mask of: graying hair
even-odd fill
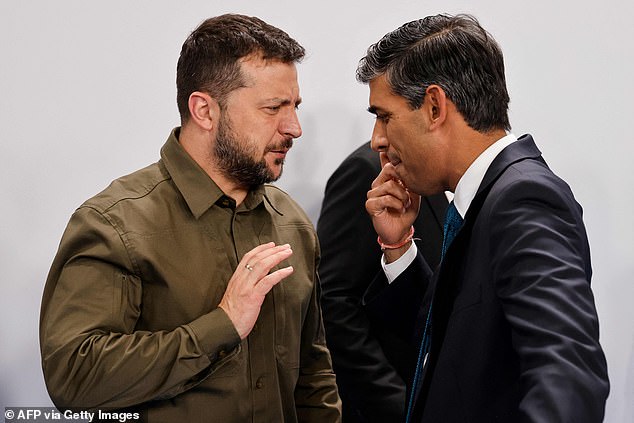
[[[366,83],[379,76],[384,74],[393,92],[405,98],[412,109],[420,108],[424,100],[426,90],[431,84],[440,86],[462,115],[470,127],[483,133],[496,129],[510,130],[508,114],[509,97],[506,86],[502,51],[491,35],[481,27],[475,17],[468,15],[435,15],[407,23],[387,34],[380,40],[369,47],[365,57],[360,60],[356,75],[359,82]]]

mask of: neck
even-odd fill
[[[237,184],[231,179],[226,177],[224,173],[218,170],[214,163],[213,159],[210,158],[208,168],[201,166],[210,177],[226,195],[234,199],[237,205],[241,204],[247,196],[249,190]]]
[[[218,167],[212,153],[213,149],[213,138],[214,134],[202,131],[197,128],[191,128],[195,125],[186,125],[181,128],[179,142],[183,148],[216,184],[222,190],[224,194],[234,199],[237,205],[241,204],[244,200],[249,190],[226,176]]]
[[[451,150],[453,157],[453,163],[450,181],[449,182],[449,190],[454,192],[459,180],[473,162],[489,147],[494,143],[506,135],[505,131],[501,129],[497,129],[484,133],[476,131],[469,127],[465,127],[451,139],[456,143]]]

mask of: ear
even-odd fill
[[[444,123],[447,118],[448,108],[447,110],[448,103],[447,105],[448,100],[444,91],[439,85],[430,85],[426,90],[424,104],[430,120],[430,130],[437,128]]]
[[[188,104],[190,115],[190,120],[204,130],[211,131],[217,123],[220,115],[220,109],[217,101],[207,93],[196,91],[189,96]]]

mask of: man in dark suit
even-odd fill
[[[380,269],[381,250],[371,220],[364,207],[368,190],[381,169],[379,155],[371,149],[368,141],[347,157],[328,180],[317,228],[322,254],[319,270],[322,292],[322,309],[327,341],[331,354],[343,407],[343,423],[370,422],[395,422],[403,420],[406,401],[406,384],[411,382],[416,361],[416,349],[393,336],[391,331],[385,328],[382,320],[370,321],[361,304],[361,299],[373,278]],[[447,201],[444,192],[421,200],[421,210],[414,224],[416,237],[421,239],[418,245],[426,261],[432,265],[439,263],[442,238],[442,227]]]
[[[384,166],[369,191],[366,206],[384,249],[385,272],[374,280],[364,299],[369,313],[382,318],[404,339],[417,339],[419,353],[406,422],[601,422],[609,389],[605,357],[599,343],[598,319],[590,286],[591,272],[589,247],[580,208],[567,184],[550,170],[530,135],[517,138],[509,132],[508,101],[502,53],[494,39],[472,17],[439,15],[411,22],[390,33],[368,49],[357,70],[357,79],[370,85],[370,111],[376,115],[371,147],[380,153]],[[418,212],[419,195],[430,195],[448,190],[456,194],[447,211],[441,264],[434,272],[411,241],[410,228]]]

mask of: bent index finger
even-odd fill
[[[386,182],[392,180],[398,180],[398,177],[392,164],[388,162],[382,168],[379,174],[372,183],[371,187],[374,188],[385,183]]]
[[[385,152],[380,152],[379,155],[381,167],[382,169],[388,162],[389,164],[389,159],[387,153]]]
[[[403,212],[406,206],[402,201],[392,196],[386,195],[384,196],[376,197],[368,199],[365,204],[366,210],[370,216],[378,216],[387,211],[394,210],[392,211]]]
[[[399,200],[405,205],[409,202],[409,193],[402,184],[395,180],[388,180],[382,184],[378,185],[370,190],[367,194],[368,199],[385,196],[390,196],[394,197]]]

